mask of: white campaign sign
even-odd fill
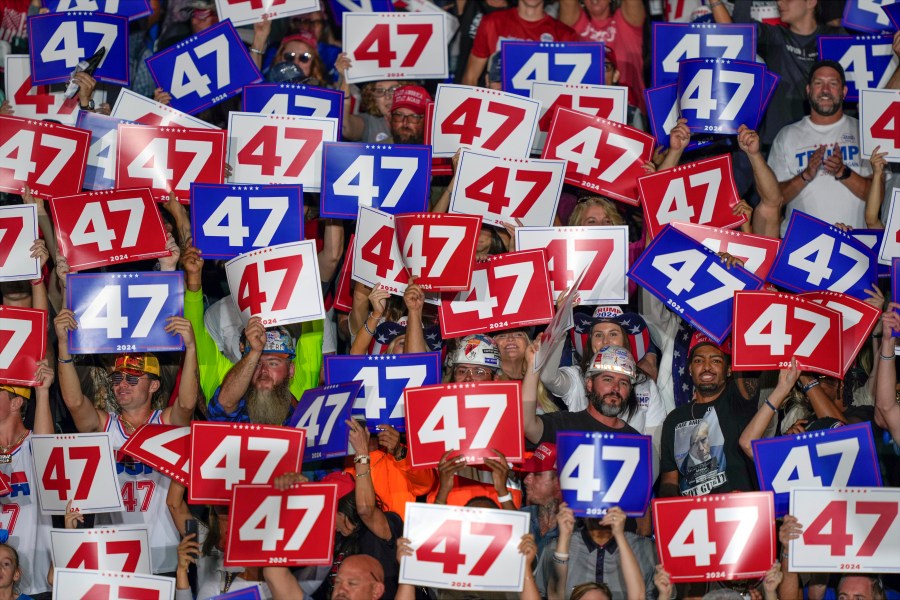
[[[402,296],[407,286],[403,263],[394,233],[394,216],[366,206],[360,206],[354,245],[351,276],[353,280],[358,281],[372,287],[379,284],[393,294]]]
[[[84,433],[69,435],[32,435],[32,448],[38,495],[43,514],[65,515],[67,501],[71,501],[83,513],[117,512],[125,509],[117,477],[114,453],[110,433]]]
[[[523,512],[414,503],[407,503],[404,536],[410,539],[414,555],[403,557],[400,563],[400,583],[450,589],[463,589],[471,591],[522,592],[525,572],[524,556],[517,551],[521,537],[529,531],[529,516]]]
[[[107,571],[89,571],[78,569],[56,568],[54,575],[53,597],[74,600],[173,600],[175,593],[175,578],[142,574],[131,574]]]
[[[0,206],[0,281],[34,280],[38,278],[40,273],[39,259],[30,257],[30,248],[38,236],[36,207],[32,204]]]
[[[226,274],[233,298],[245,322],[252,316],[260,316],[265,326],[279,325],[326,318],[322,295],[315,240],[305,240],[264,248],[240,255],[226,263]]]
[[[111,571],[123,573],[151,573],[150,550],[147,528],[117,528],[71,529],[52,529],[50,533],[53,564],[61,568],[67,568]]]
[[[229,116],[227,161],[233,168],[232,182],[244,184],[296,183],[302,184],[305,192],[319,192],[321,185],[322,159],[322,142],[338,140],[338,119],[307,117],[288,115],[262,115],[255,113],[231,112]]]
[[[387,79],[445,79],[448,75],[448,68],[446,22],[443,14],[426,12],[385,12],[369,13],[348,11],[343,14],[343,47],[351,60],[351,66],[347,73],[347,81],[351,83]]]
[[[265,18],[269,20],[281,19],[290,16],[304,14],[319,10],[319,3],[315,0],[270,0],[216,0],[217,12],[220,20],[230,19],[235,27],[261,22]]]
[[[213,125],[198,118],[149,99],[126,88],[122,88],[111,111],[111,116],[136,122],[144,125],[165,126],[178,126],[190,128],[219,129]]]
[[[879,251],[878,262],[883,265],[890,266],[893,258],[900,257],[900,189],[894,189],[890,203],[888,217],[884,224],[885,228],[881,244]]]
[[[860,142],[860,156],[869,160],[877,145],[880,152],[887,152],[886,159],[891,162],[900,162],[900,90],[870,89],[860,89],[859,112]],[[889,69],[889,73],[894,71]]]
[[[25,55],[6,55],[5,60],[5,93],[14,111],[15,116],[37,119],[52,118],[66,125],[75,125],[79,111],[77,97],[66,101],[62,90],[52,91],[52,86],[32,86],[29,81],[30,75],[30,55]],[[94,102],[98,105],[105,101],[105,91],[97,89],[94,95]]]
[[[565,161],[536,159],[511,159],[463,150],[458,165],[449,211],[462,214],[482,215],[484,223],[496,225],[507,223],[515,225],[517,219],[525,226],[550,226],[555,216],[565,173]]]
[[[532,81],[530,98],[542,102],[539,116],[541,125],[535,137],[532,152],[541,154],[553,114],[549,112],[551,108],[562,107],[627,125],[627,102],[628,88],[621,86],[591,85]]]

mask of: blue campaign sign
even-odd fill
[[[348,355],[325,355],[325,380],[327,385],[352,381],[363,381],[363,387],[353,406],[352,417],[365,419],[370,431],[375,431],[376,425],[389,424],[399,431],[405,431],[405,417],[403,394],[404,389],[437,384],[441,382],[441,358],[439,352],[412,354]]]
[[[645,97],[650,123],[650,130],[660,146],[669,147],[669,133],[676,124],[678,117],[678,95],[676,82],[666,85],[645,90]],[[713,143],[717,139],[712,135],[692,135],[691,140],[685,150],[687,152]]]
[[[689,59],[681,62],[678,78],[678,91],[680,116],[687,119],[687,126],[692,131],[723,134],[736,134],[741,124],[755,129],[759,122],[763,103],[766,77],[764,65],[760,63],[717,59]]]
[[[261,598],[258,585],[253,587],[247,588],[218,595],[209,598],[209,600],[261,600]]]
[[[860,31],[876,33],[883,31],[889,31],[893,29],[891,21],[883,8],[886,4],[891,4],[892,0],[847,0],[842,21],[842,25],[847,28]]]
[[[70,274],[67,279],[67,305],[75,314],[79,328],[69,332],[69,348],[72,353],[81,354],[134,352],[180,351],[184,349],[181,337],[164,332],[167,317],[183,315],[183,273],[179,271],[166,272],[94,273]]]
[[[372,207],[391,214],[398,214],[414,212],[427,212],[430,189],[431,161],[431,146],[421,145],[386,145],[336,142],[324,142],[323,147],[323,171],[320,215],[327,218],[356,219],[360,206]]]
[[[103,190],[115,188],[117,133],[118,124],[134,124],[131,121],[88,111],[79,111],[75,127],[91,131],[91,139],[83,186],[87,190]]]
[[[121,16],[90,12],[65,12],[30,16],[28,20],[28,36],[32,83],[34,85],[68,82],[79,62],[90,58],[102,47],[106,52],[92,75],[97,80],[127,86],[130,82],[130,67],[128,43],[128,18]]]
[[[900,29],[900,3],[896,2],[889,4],[883,4],[881,8],[888,18],[890,22],[890,26],[883,29],[890,31],[895,31]]]
[[[319,387],[305,391],[299,400],[288,423],[289,427],[306,430],[306,444],[303,458],[304,462],[348,455],[349,426],[345,422],[350,419],[352,406],[363,385],[362,381],[351,381],[343,383]]]
[[[204,184],[192,183],[190,204],[193,244],[202,251],[204,257],[222,259],[232,258],[259,248],[304,240],[302,185],[264,185]]]
[[[394,12],[393,0],[327,0],[337,23],[343,23],[343,14],[346,12]]]
[[[881,246],[885,230],[881,229],[854,229],[849,232],[851,236],[862,242],[867,247],[878,253]],[[879,278],[889,278],[891,275],[891,269],[890,265],[882,265],[879,260],[877,267],[877,274]]]
[[[651,63],[653,87],[677,82],[680,61],[697,58],[718,58],[754,61],[756,56],[756,27],[752,24],[675,23],[667,23],[658,22],[652,24],[652,52]]]
[[[302,116],[338,118],[338,131],[342,126],[344,96],[341,91],[300,84],[282,83],[264,83],[244,86],[242,98],[242,111],[263,114],[288,114]]]
[[[880,487],[882,483],[871,427],[867,422],[838,428],[772,438],[752,440],[752,450],[761,490],[774,492],[776,518],[788,513],[790,491],[791,487]]]
[[[870,298],[864,291],[877,283],[877,253],[849,233],[800,211],[794,209],[774,263],[768,275],[768,281],[797,293],[818,290],[827,290],[845,293],[862,300]]]
[[[157,86],[169,92],[172,96],[171,107],[186,113],[195,114],[241,92],[243,86],[261,81],[263,77],[229,19],[225,20],[145,60]]]
[[[859,101],[859,89],[872,88],[884,88],[888,80],[896,69],[898,62],[892,49],[892,35],[865,35],[863,36],[819,36],[818,41],[820,60],[833,60],[841,64],[844,69],[848,91],[845,100],[850,101]]]
[[[781,79],[781,76],[768,70],[766,70],[765,75],[763,91],[763,103],[760,112],[760,120],[765,113],[774,94],[775,90],[779,84]],[[757,123],[757,128],[759,124]]]
[[[76,11],[95,12],[124,16],[130,20],[135,20],[151,14],[150,0],[43,0],[43,6],[53,13]]]
[[[722,260],[712,251],[671,226],[667,224],[660,234],[656,236],[629,270],[628,276],[650,292],[676,313],[720,344],[729,335],[732,327],[733,297],[736,291],[761,289],[764,281],[742,267],[726,268]]]
[[[604,56],[605,50],[604,44],[600,42],[557,42],[501,41],[502,84],[504,91],[530,97],[531,81],[600,85],[605,84]]]
[[[653,484],[651,459],[652,453],[650,436],[616,433],[561,431],[557,433],[557,462],[563,499],[577,516],[598,517],[604,515],[608,509],[618,505],[626,515],[636,517],[643,516],[649,503]]]

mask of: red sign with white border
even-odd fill
[[[124,573],[151,573],[150,552],[147,528],[119,528],[66,529],[51,529],[50,533],[53,564],[62,568],[114,571]]]
[[[125,509],[117,477],[115,460],[110,433],[103,432],[65,435],[32,435],[32,451],[34,459],[35,481],[43,514],[62,515],[66,514],[66,505],[70,500],[83,513],[119,512]]]
[[[841,348],[843,359],[842,374],[846,373],[864,344],[868,342],[871,333],[881,316],[881,310],[861,300],[843,293],[826,290],[821,290],[799,294],[799,297],[819,303],[826,307],[840,312],[842,316]]]
[[[526,250],[490,256],[487,260],[476,263],[472,276],[472,283],[469,290],[442,299],[439,306],[439,314],[441,334],[444,339],[476,333],[490,332],[526,326],[549,323],[554,313],[546,256],[543,250]]]
[[[477,242],[482,223],[481,216],[438,213],[410,213],[395,216],[394,226],[397,246],[404,267],[411,276],[417,277],[416,283],[425,290],[446,291],[467,290],[470,285],[475,258]]]
[[[145,424],[132,434],[119,450],[120,454],[131,456],[140,462],[184,485],[188,485],[189,475],[190,427]]]
[[[48,312],[44,310],[6,306],[0,306],[0,382],[11,385],[28,387],[39,384],[35,377],[37,362],[45,358],[48,326]]]
[[[140,125],[119,124],[118,129],[116,167],[116,188],[149,187],[156,201],[163,202],[168,200],[170,192],[174,192],[178,200],[185,204],[190,203],[190,183],[224,183],[225,152],[227,135],[225,131],[174,127],[155,127]]]
[[[900,546],[897,542],[900,537],[900,488],[853,488],[843,489],[794,487],[790,494],[790,512],[803,526],[803,534],[798,538],[790,541],[788,550],[790,571],[797,572],[900,573]]]
[[[35,120],[7,115],[0,115],[0,191],[21,194],[27,184],[34,196],[44,198],[73,194],[81,190],[87,163],[91,135],[88,131],[51,122]]]
[[[742,232],[738,230],[700,225],[675,221],[673,227],[715,252],[725,252],[744,261],[744,268],[763,279],[767,277],[777,255],[781,240],[775,238]]]
[[[110,265],[168,256],[170,252],[166,249],[167,235],[160,213],[148,188],[95,191],[54,198],[51,202],[53,217],[57,233],[60,252],[67,258],[71,272]]]
[[[722,155],[685,164],[640,177],[637,182],[640,189],[645,227],[654,238],[666,224],[676,221],[726,228],[735,228],[747,221],[745,215],[734,215],[733,210],[740,200],[733,175],[731,155]]]
[[[791,357],[796,357],[801,369],[841,378],[843,362],[842,349],[842,313],[796,294],[767,291],[739,291],[734,294],[734,327],[732,333],[732,368],[737,371],[791,368]]]
[[[143,574],[135,574],[107,571],[93,571],[56,567],[54,575],[53,597],[75,600],[109,600],[116,599],[125,600],[129,599],[150,600],[171,600],[175,593],[175,578]]]
[[[440,84],[436,92],[430,141],[433,148],[433,157],[452,157],[462,145],[484,153],[513,158],[528,158],[537,126],[540,103],[529,98],[496,90],[452,84]]]
[[[627,104],[628,88],[617,85],[610,86],[602,85],[572,84],[556,82],[544,82],[532,81],[530,97],[541,102],[539,128],[532,151],[539,154],[544,146],[545,140],[557,108],[569,109],[620,123],[627,124]]]
[[[653,521],[655,526],[658,555],[672,582],[711,581],[756,578],[763,576],[774,563],[776,539],[773,493],[769,492],[748,492],[688,497],[652,499]]]
[[[270,485],[235,485],[230,509],[225,558],[225,566],[278,566],[331,565],[335,533],[335,522],[338,498],[336,484],[302,483],[295,484],[285,491],[279,491]]]
[[[261,425],[245,423],[193,422],[191,426],[190,454],[191,462],[189,477],[189,502],[222,505],[231,503],[233,486],[237,484],[270,484],[276,477],[286,473],[300,471],[305,438],[305,430],[269,425]]]
[[[541,158],[568,160],[565,182],[590,191],[606,195],[616,200],[635,206],[640,205],[637,179],[647,173],[642,166],[652,158],[655,142],[653,136],[629,126],[560,107],[553,119]]]
[[[459,450],[468,464],[483,464],[485,458],[498,459],[491,449],[501,451],[509,462],[518,463],[523,461],[524,441],[521,401],[521,381],[492,381],[491,382],[453,383],[405,389],[404,398],[410,461],[415,468],[437,466],[443,454],[450,450]]]

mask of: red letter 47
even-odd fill
[[[112,447],[108,433],[86,433],[71,435],[36,435],[32,437],[32,446],[42,512],[52,514],[65,514],[66,504],[71,500],[83,513],[112,512],[122,511],[124,507],[117,479]]]
[[[434,110],[434,126],[431,139],[434,157],[452,157],[460,146],[469,146],[489,154],[514,158],[528,158],[537,123],[540,103],[518,95],[473,87],[443,84],[438,86]]]
[[[233,166],[232,181],[250,184],[291,183],[304,185],[304,191],[320,192],[322,147],[323,141],[337,141],[337,119],[279,115],[263,115],[252,113],[231,112],[229,118],[228,163]]]
[[[639,204],[637,178],[646,174],[642,166],[651,159],[655,140],[652,136],[631,127],[560,107],[550,128],[542,157],[567,160],[566,182],[588,190],[605,194],[615,199],[635,206]]]
[[[276,477],[285,473],[300,471],[305,435],[304,430],[275,426],[232,423],[203,423],[193,422],[191,433],[191,458],[189,494],[190,503],[228,504],[231,500],[233,486],[237,484],[269,484]]]
[[[815,302],[791,294],[763,291],[739,291],[734,294],[733,368],[737,370],[751,370],[785,368],[790,367],[792,357],[796,356],[803,369],[842,378],[842,313]]]
[[[90,132],[45,121],[39,121],[0,114],[0,190],[20,194],[27,183],[33,194],[39,197],[50,197],[73,194],[81,190],[86,167],[90,142]]]
[[[771,566],[775,556],[774,502],[772,492],[754,492],[678,498],[656,499],[652,501],[654,523],[656,528],[658,552],[662,563],[674,582],[726,580],[761,577]]]
[[[410,275],[418,278],[417,282],[425,289],[448,291],[468,290],[470,284],[478,235],[481,228],[481,218],[477,216],[427,213],[415,213],[395,216],[395,234],[403,263]]]
[[[900,572],[900,548],[896,542],[900,533],[898,510],[900,506],[900,491],[896,488],[861,488],[833,489],[793,488],[790,497],[790,511],[804,526],[803,534],[797,539],[790,541],[790,571],[817,572],[851,571],[872,573]]]
[[[435,586],[451,589],[463,588],[469,591],[497,591],[514,592],[522,590],[525,571],[524,558],[516,549],[528,528],[527,515],[521,512],[409,503],[406,511],[404,536],[410,539],[414,554],[402,558],[400,565],[400,583]]]
[[[873,152],[875,147],[879,146],[879,152],[887,152],[886,159],[891,160],[900,159],[900,91],[896,90],[874,89],[860,89],[860,120],[861,156],[868,159]]]
[[[523,444],[520,390],[519,382],[478,382],[480,383],[446,384],[407,389],[404,393],[410,460],[414,467],[437,466],[442,455],[449,450],[460,450],[470,464],[483,464],[484,458],[492,458],[496,456],[490,449],[497,449],[513,462],[520,460],[524,449]]]
[[[321,291],[315,241],[307,240],[268,247],[240,255],[226,263],[226,273],[230,289],[246,322],[252,316],[261,316],[264,326],[323,319],[325,311]]]
[[[235,485],[230,516],[225,561],[225,566],[283,566],[330,565],[335,531],[335,517],[338,497],[336,484],[296,484],[286,491],[277,491],[270,485]]]
[[[82,569],[62,568],[57,565],[54,576],[53,598],[69,598],[75,600],[167,600],[174,597],[175,582],[173,578],[146,574],[126,573],[119,571],[90,571]]]
[[[116,571],[126,573],[150,573],[150,554],[147,529],[115,529],[100,528],[89,530],[51,529],[51,543],[55,563],[64,568]]]
[[[34,379],[38,361],[45,357],[46,334],[48,314],[46,310],[0,306],[0,380],[7,384],[19,386],[30,386],[37,383]]]
[[[352,59],[352,65],[347,74],[348,82],[357,82],[400,77],[407,79],[447,78],[447,45],[445,38],[444,16],[440,12],[432,13],[382,12],[378,13],[346,11],[343,17],[343,47]]]

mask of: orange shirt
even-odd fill
[[[412,469],[408,456],[401,461],[395,460],[393,456],[379,449],[370,451],[370,466],[374,488],[377,495],[384,505],[384,510],[394,512],[405,518],[405,506],[407,502],[415,502],[417,497],[428,493],[431,488],[436,486],[437,479],[436,470],[432,468]],[[355,468],[351,466],[344,470],[355,476]]]

